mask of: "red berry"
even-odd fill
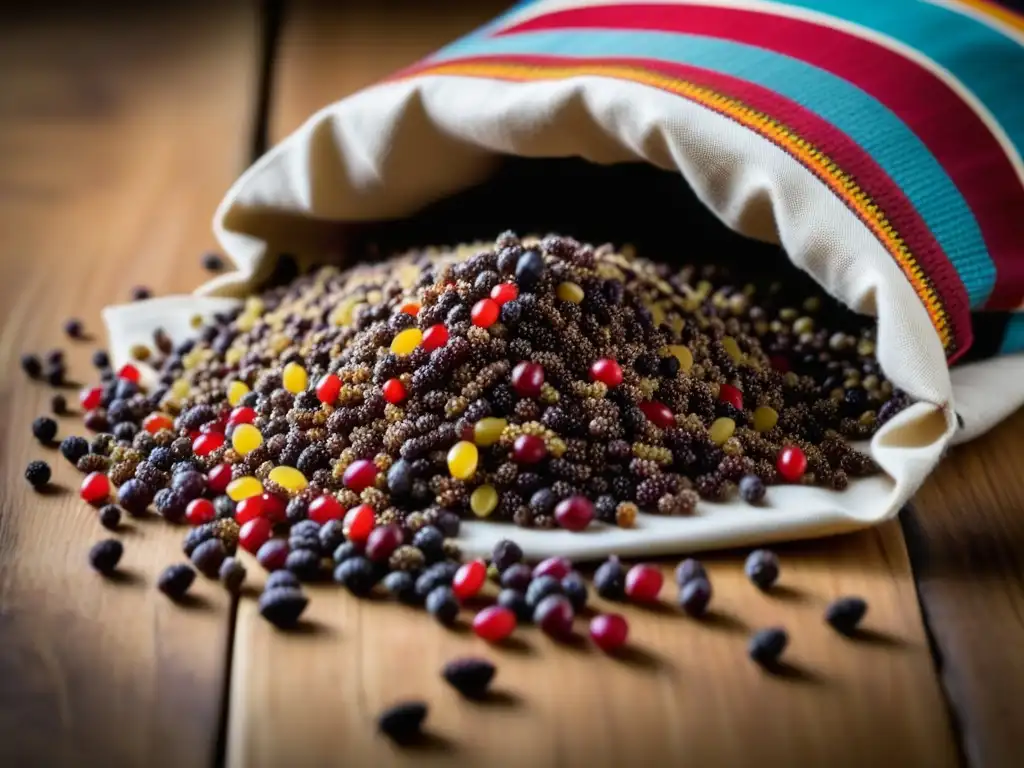
[[[792,483],[798,482],[803,476],[807,467],[807,460],[805,454],[799,447],[790,445],[782,448],[777,457],[776,466],[779,473],[786,480]]]
[[[226,490],[232,479],[232,469],[230,464],[225,463],[216,466],[210,470],[207,476],[207,486],[214,494],[223,494]]]
[[[421,343],[421,347],[428,351],[432,351],[443,346],[447,343],[449,336],[446,326],[442,324],[436,324],[425,330]]]
[[[561,527],[571,531],[581,531],[588,527],[594,516],[594,506],[585,496],[577,495],[562,500],[555,508],[555,519]]]
[[[515,366],[511,375],[511,382],[514,390],[521,397],[539,397],[542,387],[545,380],[545,373],[542,365],[524,360]]]
[[[79,402],[82,408],[86,410],[93,410],[101,405],[103,396],[103,391],[101,387],[91,387],[93,388],[81,389],[79,396]]]
[[[93,432],[98,432],[109,428],[109,425],[106,413],[100,409],[95,409],[87,411],[83,414],[83,423],[86,428]]]
[[[455,574],[452,584],[452,589],[456,597],[461,601],[475,596],[482,588],[486,579],[487,571],[487,564],[482,560],[474,560],[462,565]]]
[[[625,644],[628,636],[628,624],[625,618],[618,614],[602,614],[593,618],[590,623],[589,630],[590,636],[594,643],[603,651],[610,652],[615,650]]]
[[[220,418],[203,424],[199,430],[201,434],[217,434],[222,435],[226,432],[228,415],[224,414]]]
[[[383,388],[383,393],[384,397],[389,403],[396,404],[400,403],[405,400],[407,395],[405,387],[398,378],[391,378],[384,383]]]
[[[785,373],[789,372],[791,367],[790,364],[789,359],[781,355],[774,355],[769,357],[769,362],[772,368],[781,373]]]
[[[732,405],[739,410],[743,410],[743,396],[741,391],[737,388],[728,384],[720,384],[719,399]]]
[[[262,517],[264,512],[264,503],[262,495],[257,495],[248,497],[238,502],[235,508],[234,520],[240,525],[244,525],[252,520]]]
[[[174,424],[171,418],[161,413],[152,413],[144,419],[142,425],[145,430],[151,434],[155,434],[162,429],[173,429]]]
[[[308,518],[321,525],[323,525],[331,520],[341,520],[344,516],[344,510],[341,504],[334,496],[326,495],[322,495],[309,504],[308,511]]]
[[[263,504],[262,515],[273,523],[283,523],[287,520],[286,509],[286,502],[278,496],[274,494],[264,492],[260,497]]]
[[[544,633],[559,640],[565,640],[571,637],[573,633],[574,612],[568,599],[560,595],[547,595],[537,606],[534,612],[534,621]]]
[[[401,529],[396,525],[382,525],[374,528],[367,537],[365,551],[368,558],[377,562],[386,562],[394,551],[403,543],[403,537]]]
[[[349,510],[344,518],[343,531],[347,539],[357,545],[365,544],[375,525],[375,516],[373,508],[366,504],[361,504]]]
[[[409,302],[402,305],[399,310],[402,313],[415,317],[419,314],[421,307],[420,303],[413,302]]]
[[[343,482],[345,487],[357,493],[373,485],[376,479],[378,472],[376,465],[370,460],[361,459],[353,462],[345,471],[343,475]]]
[[[203,498],[198,498],[190,502],[186,507],[185,516],[188,523],[195,526],[211,522],[216,518],[216,511],[213,504],[210,500]]]
[[[675,423],[674,416],[670,409],[662,403],[657,401],[644,401],[639,404],[640,409],[651,422],[656,426],[660,428],[665,429],[672,427]]]
[[[128,380],[134,383],[138,383],[140,379],[140,372],[135,366],[129,363],[124,365],[118,370],[117,375],[120,378]]]
[[[472,626],[475,633],[481,638],[488,642],[498,642],[508,637],[515,629],[517,624],[515,614],[507,608],[499,606],[489,606],[478,613],[474,618]]]
[[[91,504],[96,504],[107,500],[110,492],[110,482],[106,475],[100,472],[94,472],[89,474],[84,478],[80,488],[80,495],[82,499]]]
[[[572,562],[563,557],[552,557],[542,561],[535,566],[532,573],[532,577],[535,578],[546,575],[560,580],[564,578],[572,571],[573,567]]]
[[[663,576],[659,568],[652,565],[636,564],[626,573],[625,590],[628,597],[641,602],[651,602],[657,600],[663,583]]]
[[[472,308],[471,313],[471,318],[473,325],[484,328],[488,328],[496,322],[499,316],[500,308],[498,304],[492,299],[487,298],[479,300]]]
[[[257,415],[255,409],[247,406],[238,406],[231,411],[225,426],[231,426],[241,424],[252,424]]]
[[[342,384],[340,379],[336,374],[330,373],[322,377],[316,385],[316,395],[321,402],[329,405],[333,405],[340,391]]]
[[[614,388],[622,383],[623,377],[621,366],[615,360],[608,358],[603,358],[594,362],[590,369],[590,374],[592,379],[603,383],[610,388]]]
[[[523,434],[515,439],[513,446],[513,457],[516,462],[523,464],[534,464],[543,460],[547,454],[547,450],[543,439],[535,435]]]
[[[287,542],[282,539],[270,539],[261,545],[256,554],[256,558],[259,563],[266,571],[271,572],[284,568],[286,563],[289,552],[289,548]]]
[[[202,433],[194,439],[192,444],[193,452],[198,456],[206,456],[224,444],[225,438],[223,434],[215,432],[209,433]]]
[[[505,283],[494,286],[489,296],[500,306],[518,297],[518,286],[514,283]]]
[[[269,539],[271,535],[272,529],[271,523],[263,517],[257,517],[243,524],[239,531],[239,545],[244,549],[252,554],[256,554],[259,550]]]

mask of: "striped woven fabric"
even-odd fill
[[[640,2],[613,0],[541,0],[519,4],[499,19],[397,76],[401,78],[430,74],[529,82],[589,76],[624,80],[668,92],[727,117],[785,150],[858,216],[901,269],[924,304],[951,362],[965,354],[973,343],[986,354],[1024,351],[1024,17],[990,0],[786,0],[723,0]]]

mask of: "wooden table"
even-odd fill
[[[186,292],[203,280],[198,254],[212,247],[210,214],[233,178],[268,144],[280,140],[315,109],[416,59],[492,16],[504,3],[398,5],[375,11],[318,3],[263,4],[233,0],[194,8],[179,4],[166,9],[14,16],[0,31],[0,258],[2,483],[0,490],[0,766],[409,765],[746,765],[1017,765],[1022,744],[1017,708],[1024,685],[1024,515],[1024,475],[1015,464],[1024,418],[1020,414],[975,444],[954,450],[900,521],[837,539],[782,547],[785,591],[772,598],[755,593],[741,574],[742,552],[708,558],[716,592],[715,620],[697,623],[673,612],[627,609],[637,650],[624,661],[553,643],[531,630],[515,650],[491,651],[466,632],[443,631],[424,614],[381,602],[360,602],[331,588],[311,589],[312,632],[282,635],[259,618],[250,596],[233,603],[212,583],[197,584],[200,601],[188,611],[173,606],[152,587],[160,567],[180,557],[181,532],[161,523],[133,522],[125,534],[127,579],[104,583],[85,566],[86,549],[105,532],[73,493],[78,476],[57,454],[32,440],[28,424],[47,409],[51,392],[20,375],[18,354],[64,345],[74,374],[85,377],[93,344],[64,342],[60,324],[74,314],[99,334],[98,310],[144,283],[163,293]],[[411,695],[431,702],[432,747],[411,753],[395,750],[375,736],[372,717],[385,705]],[[500,698],[484,707],[458,701],[438,677],[442,662],[463,653],[485,653],[498,662]],[[783,624],[791,630],[791,675],[767,677],[743,658],[750,628]],[[821,622],[823,606],[839,594],[861,594],[870,602],[867,639],[843,641]],[[21,477],[27,461],[42,456],[55,467],[56,492],[34,495]],[[60,420],[62,435],[76,428],[71,415]]]

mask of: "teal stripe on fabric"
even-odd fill
[[[995,281],[995,270],[978,226],[963,196],[930,151],[898,117],[868,94],[843,79],[791,57],[730,41],[683,34],[637,31],[565,30],[554,32],[530,32],[485,39],[467,39],[451,45],[435,56],[435,62],[465,57],[510,54],[591,57],[630,57],[656,59],[700,67],[743,79],[779,93],[824,118],[846,134],[872,156],[913,203],[962,278],[973,308],[985,302]]]
[[[1001,344],[999,354],[1002,355],[1024,351],[1024,313],[1016,313],[1009,320],[1005,328],[1003,340]]]
[[[824,13],[886,35],[916,50],[948,71],[981,101],[999,123],[1018,152],[1024,156],[1024,51],[1019,43],[966,14],[921,0],[881,0],[874,2],[859,0],[779,0],[780,4]]]

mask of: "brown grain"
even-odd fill
[[[88,568],[87,553],[93,543],[110,535],[76,495],[81,476],[54,450],[43,449],[29,439],[28,423],[47,408],[51,393],[46,386],[27,382],[16,365],[19,353],[65,347],[72,379],[85,380],[93,347],[102,343],[67,342],[60,327],[64,317],[81,316],[96,330],[102,306],[126,298],[134,284],[156,285],[161,293],[190,290],[204,278],[196,256],[213,245],[208,221],[219,196],[245,163],[256,65],[254,15],[246,2],[229,2],[202,10],[119,6],[105,14],[53,13],[42,19],[1,25],[0,48],[0,230],[5,233],[0,269],[0,418],[4,478],[0,488],[0,765],[129,765],[174,766],[207,764],[214,755],[231,605],[217,584],[197,584],[197,607],[184,611],[170,604],[154,587],[155,574],[167,563],[181,558],[180,532],[159,522],[132,521],[124,533],[125,551],[119,580],[103,580]],[[34,494],[20,475],[29,460],[44,457],[54,466],[53,494]],[[60,437],[80,429],[79,417],[60,418]]]

